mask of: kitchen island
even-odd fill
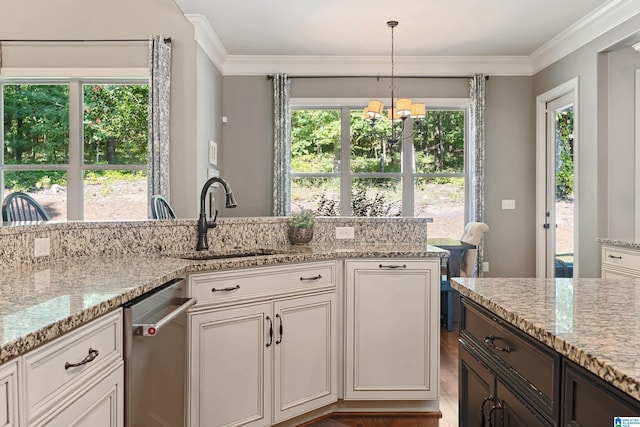
[[[581,279],[477,278],[451,280],[453,286],[462,296],[461,333],[461,354],[468,350],[482,363],[485,357],[494,365],[492,371],[498,378],[498,383],[508,383],[511,379],[500,378],[500,371],[508,378],[515,371],[516,386],[506,390],[519,396],[536,418],[543,421],[540,425],[554,425],[557,421],[563,425],[572,420],[577,425],[597,425],[577,423],[574,418],[587,408],[581,408],[576,396],[580,397],[580,390],[570,375],[583,375],[596,390],[601,391],[603,386],[612,387],[604,394],[615,397],[612,401],[625,403],[630,408],[631,414],[616,413],[617,416],[640,416],[640,366],[638,354],[640,347],[640,281],[633,279]],[[531,372],[531,378],[520,372],[518,354],[534,354],[532,363],[540,363],[542,374]],[[501,406],[481,403],[487,414],[490,408]],[[461,399],[468,397],[465,390],[461,390]],[[472,326],[472,320],[483,325],[479,327]]]

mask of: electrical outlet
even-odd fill
[[[50,240],[47,236],[47,238],[37,238],[35,239],[34,250],[34,256],[36,257],[49,256],[50,254]]]
[[[489,262],[485,261],[486,262],[482,262],[482,268],[483,272],[489,272]]]
[[[336,227],[335,229],[336,235],[335,233],[336,239],[353,239],[355,238],[355,234],[354,227]]]

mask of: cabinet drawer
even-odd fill
[[[629,249],[614,247],[602,246],[602,262],[603,266],[615,266],[635,270],[640,270],[640,252],[638,251]]]
[[[250,269],[222,272],[196,274],[189,277],[189,295],[197,299],[198,305],[239,300],[277,295],[290,292],[295,292],[313,289],[330,288],[335,287],[336,281],[336,262],[326,262],[324,263],[311,263]]]
[[[531,399],[535,399],[540,410],[550,415],[552,419],[556,418],[558,409],[559,395],[559,355],[512,327],[475,304],[466,301],[462,304],[461,329],[461,337],[467,339],[475,344],[498,361],[497,366],[509,372],[524,394],[528,394]]]
[[[64,336],[28,353],[24,357],[24,378],[26,402],[27,419],[31,420],[53,407],[79,387],[86,382],[91,380],[110,365],[122,359],[122,321],[121,310],[117,310],[69,333]],[[87,363],[74,367],[67,364],[81,363],[85,359]]]

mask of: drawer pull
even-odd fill
[[[281,343],[283,338],[283,322],[282,317],[278,314],[276,314],[276,317],[279,321],[279,339],[274,343],[277,345]]]
[[[609,254],[608,256],[609,258],[621,260],[622,258],[622,256],[616,256]]]
[[[269,341],[266,345],[266,347],[270,347],[272,345],[273,339],[273,323],[270,317],[268,315],[265,319],[269,321]]]
[[[403,269],[407,268],[407,266],[406,264],[400,265],[384,265],[380,264],[379,267],[380,268],[393,269]]]
[[[237,285],[233,287],[221,288],[223,289],[212,288],[212,292],[228,292],[240,289],[240,285]]]
[[[313,281],[318,280],[322,278],[322,275],[318,274],[317,276],[307,277],[300,277],[300,281]]]
[[[73,367],[78,367],[86,364],[91,362],[97,358],[99,354],[99,351],[95,349],[89,348],[88,353],[88,355],[81,361],[77,363],[72,363],[66,362],[65,365],[65,370],[66,370]]]
[[[489,347],[495,350],[499,351],[503,351],[509,353],[512,351],[511,347],[508,345],[504,347],[502,347],[495,345],[494,340],[497,338],[493,335],[484,338],[484,343]]]

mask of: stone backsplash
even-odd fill
[[[170,221],[75,222],[53,223],[33,225],[9,225],[5,223],[0,229],[0,269],[11,269],[68,257],[93,257],[117,255],[155,253],[182,253],[195,250],[197,239],[196,220],[174,220]],[[336,217],[332,218],[320,218],[310,245],[328,245],[347,248],[361,245],[426,244],[428,223],[433,221],[429,218],[380,218]],[[218,227],[208,230],[209,250],[222,251],[237,248],[279,247],[289,244],[287,233],[287,217],[249,217],[245,218],[218,218]],[[35,238],[50,238],[51,251],[49,256],[34,258]],[[335,239],[335,227],[354,227],[355,239]]]

